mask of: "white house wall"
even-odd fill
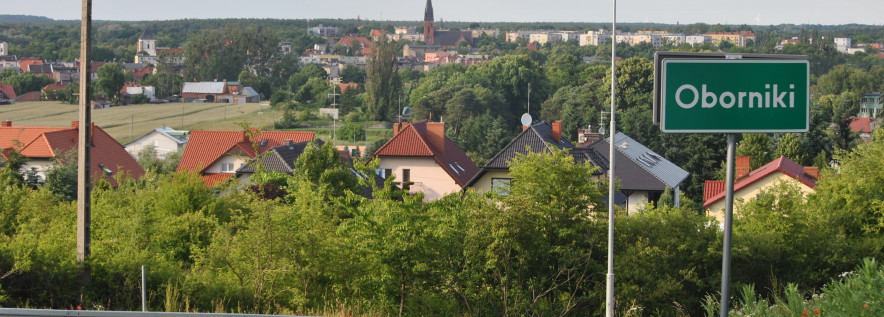
[[[414,183],[411,187],[411,192],[424,192],[424,201],[431,201],[439,199],[448,194],[460,191],[461,188],[433,158],[411,157],[413,158],[386,157],[382,157],[380,161],[380,169],[391,169],[393,174],[396,175],[396,181],[401,181],[402,169],[410,169],[410,181]]]

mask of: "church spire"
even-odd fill
[[[425,8],[425,14],[424,21],[434,21],[433,13],[433,9],[432,5],[431,0],[427,0]]]

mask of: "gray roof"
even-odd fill
[[[189,131],[183,130],[176,130],[169,127],[164,127],[156,129],[147,133],[124,145],[127,146],[150,135],[155,132],[168,138],[174,141],[179,144],[186,144],[189,139]]]
[[[151,30],[149,26],[147,26],[140,37],[139,36],[139,40],[155,40],[155,37]]]
[[[321,146],[325,143],[321,140],[307,141],[296,143],[289,145],[284,145],[271,148],[261,155],[260,159],[265,169],[269,171],[275,171],[292,174],[295,167],[295,162],[299,156],[303,153],[307,146],[311,142],[316,142],[316,146]],[[252,161],[238,169],[236,173],[253,173],[256,171],[255,164],[255,160]]]
[[[620,190],[631,191],[639,190],[648,191],[663,191],[667,185],[658,179],[648,171],[644,169],[623,152],[619,150],[615,151],[616,163],[615,177],[619,180]],[[606,173],[610,170],[609,157],[609,143],[605,140],[599,140],[578,152],[583,152],[589,157],[595,159],[594,165],[600,168],[597,172]]]
[[[644,169],[651,173],[652,175],[671,188],[675,188],[689,176],[688,172],[649,149],[642,144],[622,133],[618,132],[614,137],[614,143],[618,150],[622,152]]]
[[[225,82],[185,82],[182,89],[182,93],[201,93],[220,94],[224,92]]]
[[[502,149],[481,168],[480,172],[475,175],[464,187],[472,186],[476,182],[489,170],[508,170],[510,163],[517,154],[527,154],[529,147],[531,152],[550,151],[550,145],[560,148],[574,148],[573,144],[563,137],[558,141],[554,140],[552,134],[552,128],[548,123],[541,121],[524,130]]]
[[[242,96],[250,97],[253,96],[259,96],[259,95],[256,90],[255,90],[251,87],[243,87],[242,92]]]
[[[434,36],[435,44],[445,46],[456,46],[461,39],[465,40],[469,45],[473,45],[472,33],[468,31],[435,31]]]

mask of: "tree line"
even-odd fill
[[[92,271],[90,284],[80,285],[83,266],[75,261],[75,203],[46,186],[27,183],[17,169],[4,165],[0,175],[0,302],[3,306],[72,309],[136,310],[140,303],[140,265],[147,265],[148,306],[151,311],[180,311],[342,315],[601,315],[604,310],[607,216],[602,198],[605,185],[591,179],[592,165],[575,163],[566,150],[517,156],[510,166],[514,181],[509,195],[479,194],[471,190],[428,203],[393,186],[392,178],[379,187],[371,177],[377,163],[345,165],[329,143],[322,146],[310,145],[297,161],[294,176],[259,169],[253,178],[254,186],[213,191],[193,173],[160,174],[155,168],[139,181],[117,174],[118,188],[99,180],[93,191],[92,255],[85,264]],[[753,200],[737,202],[741,211],[734,222],[732,279],[734,291],[752,287],[762,299],[782,296],[788,283],[792,296],[805,297],[869,258],[881,260],[884,243],[882,173],[880,158],[884,153],[884,130],[876,132],[873,142],[836,156],[841,166],[824,170],[815,193],[805,195],[796,187],[781,183]],[[703,315],[719,289],[722,238],[718,223],[687,207],[674,208],[670,191],[657,206],[616,218],[615,263],[617,311],[627,315]],[[372,200],[365,197],[365,189],[370,187]]]

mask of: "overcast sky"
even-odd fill
[[[623,0],[618,2],[617,22],[691,23],[768,25],[773,24],[822,24],[827,25],[857,23],[862,24],[884,25],[884,0],[751,0],[733,1],[711,0]],[[358,18],[376,20],[422,20],[425,0],[226,0],[154,0],[137,2],[116,0],[93,0],[93,20],[164,20],[188,18],[278,18],[282,19],[329,18]],[[564,0],[434,0],[433,4],[436,20],[482,22],[611,22],[612,1]],[[2,14],[23,14],[70,20],[79,19],[82,0],[29,0],[16,5],[4,5]]]

